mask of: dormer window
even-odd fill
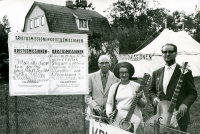
[[[86,28],[87,30],[87,20],[83,19],[79,19],[79,28]]]
[[[89,30],[88,23],[88,18],[86,17],[80,17],[80,19],[77,15],[73,14],[75,18],[77,26],[79,30]]]

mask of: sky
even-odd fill
[[[3,16],[6,15],[7,15],[8,19],[9,19],[10,25],[12,28],[12,32],[21,31],[23,28],[25,17],[30,8],[34,2],[35,0],[0,0],[0,21],[2,21]],[[156,0],[160,3],[159,7],[163,7],[171,11],[172,12],[177,10],[180,11],[184,11],[187,13],[195,13],[195,5],[197,5],[197,9],[199,9],[200,11],[200,0]],[[96,11],[104,16],[106,15],[103,11],[110,7],[112,4],[113,3],[118,1],[116,0],[87,0],[89,4],[90,3],[92,2],[94,7],[95,7],[95,11]],[[37,0],[35,1],[40,2],[51,4],[60,5],[64,6],[66,0]],[[152,0],[148,0],[149,2],[148,6],[150,7],[154,7]]]

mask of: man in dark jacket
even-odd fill
[[[176,95],[174,95],[175,89],[177,92],[176,87],[178,82],[181,74],[181,67],[180,65],[176,63],[177,50],[177,46],[173,44],[167,44],[162,47],[161,52],[162,50],[162,55],[166,63],[165,66],[153,72],[152,77],[152,79],[148,95],[154,107],[154,114],[156,114],[156,108],[158,103],[163,100],[167,100],[170,101],[175,98]],[[179,94],[176,98],[177,98],[175,105],[175,110],[177,110],[181,116],[181,118],[178,122],[179,127],[181,131],[186,132],[187,132],[187,128],[190,121],[189,113],[189,109],[196,99],[197,97],[197,92],[195,87],[194,82],[193,76],[191,70],[187,70],[189,71],[184,75],[184,78],[180,89]]]

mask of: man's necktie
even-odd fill
[[[107,80],[106,75],[103,75],[102,80],[103,91],[105,91]]]

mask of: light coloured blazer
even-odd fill
[[[112,84],[116,83],[120,80],[114,76],[114,75],[110,70],[109,73],[105,90],[103,93],[103,88],[101,78],[100,70],[91,74],[89,74],[89,94],[87,95],[85,95],[85,101],[88,106],[87,113],[92,114],[94,114],[93,109],[96,105],[102,106],[104,109],[106,106],[107,99],[108,95],[108,92]]]

